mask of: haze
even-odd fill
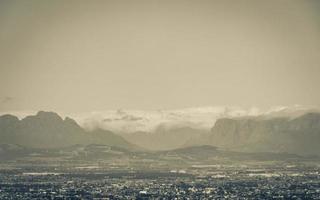
[[[0,111],[39,110],[51,110],[67,112],[81,112],[122,108],[127,109],[172,109],[218,105],[230,105],[265,108],[277,105],[320,105],[320,94],[318,90],[320,83],[320,20],[320,1],[294,1],[290,0],[274,1],[144,1],[16,1],[0,1]]]

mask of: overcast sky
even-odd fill
[[[69,112],[117,109],[175,109],[189,107],[227,105],[248,107],[255,106],[263,108],[279,105],[320,105],[320,1],[267,0],[263,1],[227,1],[177,0],[115,1],[62,1],[31,0],[27,1],[1,0],[0,5],[0,112],[26,110],[49,110]]]

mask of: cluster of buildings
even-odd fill
[[[319,169],[310,169],[300,172],[296,169],[286,169],[273,171],[260,169],[242,169],[238,171],[233,170],[231,171],[221,169],[215,173],[202,169],[201,174],[187,174],[187,172],[179,173],[179,170],[173,170],[161,174],[151,171],[143,173],[115,173],[115,175],[109,172],[78,172],[75,174],[67,172],[57,173],[22,173],[19,171],[1,171],[0,176],[0,199],[52,199],[56,200],[61,199],[320,199],[320,178]]]

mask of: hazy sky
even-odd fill
[[[31,0],[27,1],[1,0],[0,5],[0,111],[25,110],[56,110],[68,112],[115,109],[171,109],[187,107],[226,105],[267,107],[277,105],[320,105],[320,1],[267,0],[261,1],[226,1],[176,0],[116,1],[62,1]]]

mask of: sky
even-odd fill
[[[30,110],[46,110],[68,112],[82,112],[123,109],[174,109],[223,105],[266,108],[281,105],[311,105],[320,106],[320,1],[272,0],[257,1],[227,0],[216,1],[194,0],[139,0],[89,1],[73,0],[67,1],[31,0],[27,1],[1,0],[0,5],[0,112]]]

